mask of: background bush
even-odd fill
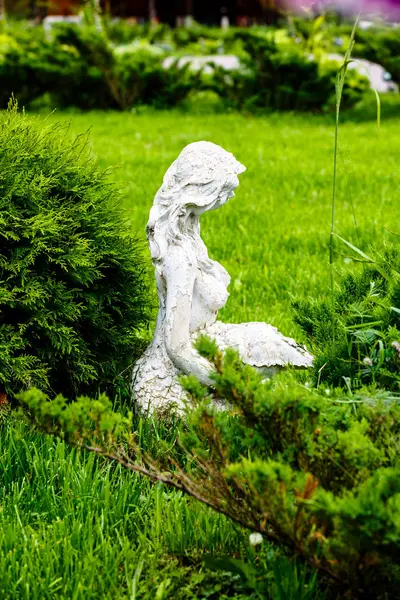
[[[400,84],[400,28],[382,23],[374,25],[366,29],[359,28],[356,35],[353,56],[359,59],[365,59],[380,64],[391,74],[394,81]],[[343,49],[347,47],[353,26],[345,23],[338,24],[335,15],[327,15],[316,20],[296,18],[292,20],[292,34],[297,37],[305,46],[313,50],[322,50],[326,52],[343,53]]]
[[[7,28],[0,36],[0,100],[2,108],[6,107],[12,93],[16,96],[21,103],[28,104],[45,93],[54,90],[60,83],[67,83],[69,73],[76,71],[77,56],[72,47],[57,45],[47,40],[42,29],[38,27],[31,27],[23,28],[15,25]]]
[[[140,349],[137,333],[147,321],[149,300],[140,245],[125,222],[126,217],[117,206],[120,194],[99,169],[88,151],[86,137],[68,140],[68,128],[59,126],[45,127],[43,123],[18,115],[14,107],[0,115],[0,220],[0,385],[3,393],[13,394],[23,388],[38,385],[48,390],[68,390],[72,395],[84,390],[96,392],[99,388],[125,392],[128,387],[121,373],[133,361]]]
[[[338,67],[336,63],[325,62],[321,64],[312,59],[300,48],[292,44],[281,47],[272,39],[249,32],[241,32],[240,37],[243,41],[243,47],[247,57],[243,61],[242,70],[228,72],[221,68],[216,69],[209,85],[231,106],[237,109],[258,110],[267,108],[278,110],[322,110],[335,104],[335,80]],[[343,93],[343,104],[345,108],[355,105],[369,86],[366,79],[353,71],[346,80]]]
[[[56,29],[54,44],[70,48],[80,57],[81,65],[77,80],[73,76],[67,89],[61,87],[55,92],[54,101],[61,106],[75,105],[81,103],[82,108],[90,107],[128,109],[141,104],[145,104],[160,107],[169,107],[179,104],[197,85],[199,75],[191,71],[187,65],[180,68],[176,63],[166,70],[163,66],[165,51],[145,39],[133,40],[130,44],[114,47],[108,35],[105,26],[100,28],[90,22],[84,26],[62,25]],[[80,96],[81,86],[84,91],[84,104]],[[98,99],[95,93],[100,88],[101,92]]]
[[[383,28],[383,29],[362,30],[358,33],[355,51],[357,55],[380,64],[390,72],[394,81],[400,84],[400,29]]]
[[[267,109],[288,110],[322,110],[333,105],[334,83],[338,65],[313,56],[308,43],[300,44],[285,31],[276,32],[268,28],[251,30],[232,29],[227,32],[197,25],[173,30],[163,25],[154,28],[97,18],[93,12],[86,11],[81,25],[59,24],[46,35],[42,27],[23,24],[3,25],[3,31],[0,35],[0,103],[5,107],[12,92],[25,105],[45,96],[53,106],[62,107],[75,106],[82,109],[105,108],[129,109],[142,104],[168,108],[182,104],[195,91],[211,91],[218,94],[227,108],[251,111]],[[179,67],[177,60],[183,54],[211,55],[233,53],[241,59],[241,68],[233,71],[213,67],[207,75],[200,70],[194,72],[188,65]],[[350,107],[357,103],[368,86],[365,79],[352,70],[347,79],[344,91],[343,106]],[[165,58],[171,55],[177,59],[168,69],[163,66]]]

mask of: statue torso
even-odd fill
[[[209,272],[197,267],[197,274],[194,286],[192,306],[191,331],[192,333],[200,329],[211,325],[216,321],[218,311],[224,307],[229,296],[227,288],[230,282],[230,278],[226,270],[218,263],[213,261],[212,268]]]
[[[218,311],[224,307],[229,296],[228,288],[230,281],[230,276],[223,266],[217,262],[209,259],[206,247],[200,237],[197,237],[184,249],[185,259],[192,266],[195,273],[195,280],[193,289],[190,328],[190,332],[194,333],[203,328],[216,323]],[[165,302],[167,291],[167,282],[162,275],[158,274],[156,276],[160,305],[159,323],[163,322],[165,310]]]

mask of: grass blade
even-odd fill
[[[339,136],[339,120],[343,89],[347,68],[350,60],[355,41],[355,34],[359,23],[360,15],[358,15],[355,22],[350,38],[350,42],[345,55],[344,60],[337,74],[335,87],[336,91],[336,109],[335,130],[334,153],[333,178],[331,210],[331,227],[329,248],[330,264],[330,278],[331,296],[332,318],[332,339],[334,344],[336,327],[335,316],[334,281],[334,273],[333,269],[334,257],[335,216],[337,177],[338,140]]]

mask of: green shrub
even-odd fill
[[[113,102],[100,70],[90,65],[73,44],[64,43],[57,38],[48,38],[41,26],[22,26],[8,23],[0,37],[0,108],[6,108],[11,95],[15,96],[21,105],[25,106],[49,93],[57,106],[77,106],[82,109],[99,108],[107,108]]]
[[[178,27],[172,30],[171,35],[172,39],[178,48],[184,48],[193,44],[199,43],[201,40],[216,41],[224,40],[225,38],[230,37],[231,34],[216,27],[210,27],[202,25],[194,21],[190,27]]]
[[[86,137],[69,140],[67,126],[45,126],[42,122],[17,115],[15,107],[0,114],[0,220],[0,388],[10,394],[36,384],[46,389],[73,394],[86,390],[95,393],[99,388],[114,393],[118,387],[126,391],[128,386],[120,373],[133,361],[139,350],[138,331],[147,320],[149,302],[141,246],[125,223],[124,213],[118,207],[120,194],[101,171],[87,149]]]
[[[189,94],[199,88],[201,74],[191,71],[189,63],[180,67],[177,60],[167,68],[163,67],[164,52],[158,52],[154,46],[141,44],[136,47],[121,48],[117,55],[114,65],[115,80],[123,100],[120,104],[121,108],[127,108],[139,104],[147,104],[159,108],[166,108],[180,105],[186,99]]]
[[[12,93],[24,107],[45,95],[50,98],[51,104],[60,107],[76,106],[81,109],[129,109],[138,104],[148,104],[159,107],[174,106],[181,103],[190,92],[199,88],[200,73],[192,73],[188,65],[181,68],[176,63],[166,70],[163,66],[165,51],[145,39],[135,40],[123,46],[114,46],[108,35],[107,20],[100,27],[90,20],[80,26],[69,24],[60,24],[54,27],[51,36],[46,36],[42,27],[30,26],[26,28],[14,24],[5,26],[4,33],[0,34],[0,107],[5,108]]]
[[[140,446],[140,428],[133,436],[131,421],[112,411],[110,403],[103,398],[93,405],[86,397],[68,405],[62,396],[51,402],[41,391],[33,390],[19,397],[34,420],[44,430],[62,437],[74,445],[97,452],[133,471],[182,490],[284,549],[292,556],[300,557],[333,581],[338,591],[347,597],[379,598],[394,597],[400,581],[400,466],[399,462],[400,420],[400,403],[383,394],[327,398],[301,385],[262,381],[262,377],[251,367],[243,365],[236,352],[219,353],[214,343],[201,338],[197,349],[215,365],[214,388],[212,395],[193,378],[182,379],[198,409],[188,414],[177,443],[160,441],[157,453],[150,456]],[[213,410],[212,405],[216,398],[223,399],[231,409],[224,412]],[[252,585],[259,590],[263,587],[254,576]],[[228,571],[236,567],[233,560]]]
[[[398,392],[400,383],[400,253],[397,246],[386,247],[381,255],[377,254],[361,272],[347,275],[340,283],[335,291],[334,314],[330,299],[299,300],[294,303],[295,319],[307,335],[316,355],[314,370],[314,383],[323,382],[335,386],[350,386],[356,388],[364,384],[374,384]]]
[[[311,58],[301,49],[292,44],[280,47],[271,39],[248,32],[241,32],[240,37],[248,57],[244,60],[242,69],[229,72],[222,68],[216,69],[210,85],[233,108],[251,110],[267,109],[282,110],[321,110],[331,107],[335,101],[335,81],[337,70],[337,64],[326,62],[320,64]],[[350,81],[346,82],[343,93],[343,107],[351,107],[360,99],[368,86],[367,80],[353,71]]]
[[[56,80],[59,80],[58,72],[61,65],[65,65],[68,59],[74,61],[74,56],[69,53],[67,49],[60,47],[55,48],[51,43],[46,40],[42,29],[37,27],[28,27],[25,32],[21,27],[9,26],[0,35],[0,106],[5,109],[12,93],[25,105],[53,88]]]
[[[400,83],[400,33],[399,28],[390,28],[380,27],[382,28],[363,30],[359,31],[356,38],[355,53],[356,57],[364,58],[382,65],[392,76],[394,81]]]
[[[398,27],[392,27],[381,23],[367,29],[358,29],[355,38],[355,43],[353,55],[358,59],[365,59],[382,65],[391,74],[394,81],[400,84],[400,31]],[[329,23],[324,32],[324,46],[326,50],[337,53],[339,48],[334,44],[334,39],[340,39],[344,48],[345,47],[351,34],[352,28],[351,24],[344,24],[338,25],[333,23]],[[301,21],[300,19],[297,24],[300,25]],[[308,25],[310,28],[310,21]]]
[[[183,103],[191,92],[201,91],[217,93],[228,108],[252,111],[265,109],[300,110],[322,110],[334,104],[335,76],[338,68],[336,63],[317,62],[309,57],[310,52],[306,43],[298,45],[283,29],[279,35],[271,29],[244,30],[234,29],[227,31],[199,26],[171,30],[166,26],[150,27],[119,22],[114,23],[87,8],[82,24],[60,24],[54,27],[50,35],[45,35],[43,27],[12,24],[3,26],[3,32],[0,36],[0,106],[5,107],[12,92],[24,106],[46,94],[53,105],[61,107],[75,106],[82,109],[127,109],[143,104],[169,108]],[[169,69],[163,66],[167,48],[177,54],[202,54],[235,53],[242,61],[242,68],[234,72],[215,67],[213,74],[205,76],[200,72],[193,72],[188,65],[179,68],[177,60]],[[363,77],[352,71],[347,78],[343,96],[343,107],[351,107],[359,100],[368,85]]]
[[[120,19],[110,19],[104,16],[102,20],[108,36],[111,42],[117,46],[130,44],[135,40],[145,40],[151,43],[162,41],[169,35],[169,27],[165,24],[158,24],[155,26],[148,22],[142,24],[140,23],[133,23],[122,18]]]
[[[57,43],[75,49],[85,67],[78,78],[67,88],[60,88],[56,93],[56,102],[66,107],[79,101],[81,82],[90,100],[91,106],[96,106],[97,97],[96,92],[100,84],[105,91],[100,96],[101,108],[103,97],[108,108],[129,109],[138,104],[147,104],[159,107],[175,106],[183,101],[191,91],[199,87],[200,74],[191,72],[188,65],[181,67],[176,62],[169,68],[162,67],[166,52],[145,40],[135,40],[130,44],[114,47],[109,38],[105,27],[98,28],[90,23],[81,27],[71,25],[58,28],[56,36]],[[91,82],[93,78],[95,84],[91,93]]]

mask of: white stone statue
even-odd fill
[[[210,376],[212,365],[195,350],[193,344],[198,334],[205,334],[216,341],[221,350],[231,347],[237,349],[244,363],[252,365],[268,375],[289,364],[303,369],[312,365],[313,357],[292,339],[285,337],[274,327],[265,323],[226,324],[217,320],[218,311],[227,303],[230,277],[222,265],[210,259],[205,245],[200,236],[200,217],[204,212],[218,208],[234,196],[234,191],[239,184],[238,175],[245,171],[245,167],[238,162],[233,155],[219,146],[209,142],[198,142],[187,145],[166,173],[162,186],[156,194],[147,227],[147,235],[156,276],[159,304],[159,310],[153,341],[135,366],[133,376],[133,392],[137,408],[144,413],[163,410],[175,407],[180,410],[186,405],[187,397],[178,380],[181,374],[194,374],[203,385],[213,386]]]

